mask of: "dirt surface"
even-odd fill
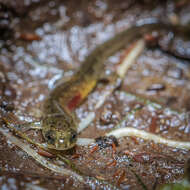
[[[148,1],[105,1],[101,0],[93,1],[82,0],[78,1],[29,1],[25,5],[21,0],[19,4],[1,2],[7,6],[7,10],[3,9],[6,14],[8,10],[8,17],[2,17],[7,22],[0,22],[0,27],[3,35],[8,33],[0,43],[1,47],[0,58],[0,111],[1,117],[11,118],[13,124],[19,124],[41,120],[43,101],[59,80],[65,80],[80,68],[80,64],[94,47],[108,39],[124,29],[138,22],[143,23],[156,18],[170,22],[178,21],[182,25],[190,24],[190,5],[184,1],[177,3],[173,1],[163,1],[152,3]],[[142,183],[135,176],[139,176],[148,189],[154,189],[156,185],[175,181],[182,178],[184,171],[184,165],[190,155],[189,151],[181,149],[172,148],[141,139],[128,137],[119,139],[115,154],[111,146],[94,151],[95,145],[83,147],[78,146],[63,155],[72,161],[85,176],[85,183],[81,183],[72,177],[66,177],[45,168],[19,148],[6,139],[7,138],[0,133],[0,190],[31,189],[99,189],[143,189]],[[170,139],[185,141],[190,141],[190,118],[189,114],[190,106],[190,88],[189,84],[190,76],[189,60],[180,59],[159,49],[146,49],[133,66],[129,69],[121,88],[117,90],[109,97],[101,108],[96,111],[96,119],[81,133],[79,137],[96,138],[102,136],[113,128],[127,115],[127,119],[121,125],[145,130]],[[101,99],[106,87],[105,83],[99,83],[97,87],[80,107],[75,110],[79,121],[85,118],[90,111],[94,111],[94,107],[97,101]],[[109,58],[106,72],[113,70],[120,59],[122,51]],[[179,38],[181,50],[185,48],[185,55],[190,55],[190,42],[182,43]],[[33,139],[42,140],[40,132],[30,130],[28,133]],[[49,161],[61,164],[54,158],[49,158]],[[149,103],[148,99],[159,104]],[[1,127],[6,128],[1,121]],[[33,148],[37,151],[37,147],[31,146]]]

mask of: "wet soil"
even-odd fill
[[[39,121],[42,115],[43,102],[51,89],[61,80],[65,80],[80,68],[80,64],[94,47],[137,22],[142,23],[152,19],[157,18],[170,22],[174,17],[178,19],[179,23],[185,25],[189,23],[190,19],[189,11],[190,5],[186,3],[176,4],[172,1],[161,1],[153,3],[146,1],[106,1],[101,0],[93,1],[82,0],[78,1],[42,1],[35,2],[29,1],[27,5],[21,0],[18,4],[6,3],[9,10],[8,24],[3,26],[4,31],[9,31],[10,35],[0,42],[1,47],[0,56],[0,111],[1,117],[10,117],[13,124],[20,124],[33,121]],[[94,146],[78,147],[64,155],[74,163],[78,169],[88,177],[94,177],[98,180],[86,178],[86,183],[81,183],[71,177],[62,176],[45,168],[0,134],[0,189],[101,189],[110,189],[114,188],[99,182],[104,181],[113,185],[120,189],[144,189],[135,174],[139,176],[148,189],[152,189],[157,184],[172,182],[182,178],[184,171],[184,166],[190,155],[190,151],[173,148],[136,138],[125,137],[118,140],[118,145],[114,154],[111,146],[97,150],[92,153]],[[113,128],[127,115],[127,120],[122,123],[123,127],[130,126],[160,135],[167,138],[183,141],[189,141],[190,125],[189,113],[190,107],[190,88],[189,84],[190,76],[190,68],[189,61],[180,59],[163,51],[159,49],[146,49],[129,70],[122,84],[121,88],[117,90],[109,97],[101,108],[95,111],[96,119],[81,133],[79,137],[96,138],[102,136]],[[95,103],[101,99],[106,87],[105,83],[99,83],[97,87],[80,107],[75,110],[79,121],[86,117],[89,112],[94,110]],[[120,58],[122,51],[109,58],[107,72],[114,69]],[[190,42],[180,42],[180,48],[186,50],[186,55],[190,55]],[[33,138],[39,140],[41,136],[40,132],[33,131],[28,134]],[[145,99],[159,104],[149,104]],[[1,127],[5,127],[1,121]],[[56,161],[54,158],[49,161]],[[72,158],[74,154],[78,156]]]

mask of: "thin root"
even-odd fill
[[[141,130],[130,127],[125,127],[127,128],[122,128],[116,129],[106,134],[106,136],[115,136],[117,138],[128,136],[137,137],[142,138],[146,140],[151,140],[155,142],[156,143],[158,143],[166,145],[170,147],[178,148],[182,149],[186,149],[190,150],[190,142],[177,141],[164,138],[154,134]]]

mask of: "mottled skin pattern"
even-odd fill
[[[42,132],[44,137],[47,142],[49,148],[59,150],[64,150],[72,148],[75,145],[77,137],[77,125],[72,115],[73,109],[77,107],[87,96],[93,89],[96,85],[99,79],[104,68],[104,63],[107,58],[126,46],[128,44],[135,40],[141,38],[145,34],[152,31],[157,30],[175,31],[180,28],[160,23],[152,23],[150,24],[145,24],[141,26],[134,26],[118,34],[114,37],[104,43],[96,48],[85,60],[82,64],[81,68],[69,81],[59,85],[53,90],[45,101],[44,106],[44,118],[42,122]]]

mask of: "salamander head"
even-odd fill
[[[58,150],[66,150],[71,148],[75,146],[77,138],[76,126],[74,120],[73,122],[73,118],[69,119],[69,120],[64,117],[64,115],[58,114],[60,115],[55,115],[49,116],[44,118],[42,124],[42,132],[45,139],[47,143],[48,148]]]

